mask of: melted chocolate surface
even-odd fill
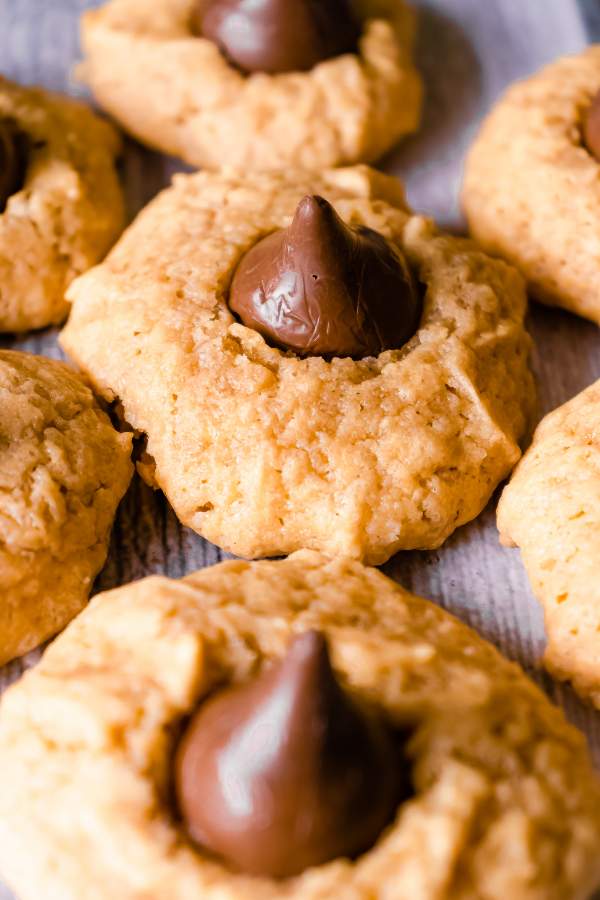
[[[377,716],[358,707],[339,684],[332,669],[326,639],[320,632],[308,631],[295,638],[285,658],[246,683],[223,690],[201,704],[190,723],[177,751],[175,775],[179,806],[190,836],[198,845],[213,852],[235,868],[253,874],[283,879],[338,857],[353,856],[369,849],[389,822],[406,789],[405,762],[387,726]]]
[[[305,196],[298,206],[291,227],[273,233],[259,242],[243,257],[234,274],[228,304],[244,324],[260,332],[271,345],[296,352],[299,356],[350,357],[357,359],[377,355],[384,350],[401,348],[417,330],[421,312],[421,298],[405,258],[400,250],[371,228],[347,226],[323,196]]]

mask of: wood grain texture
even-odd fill
[[[563,53],[576,52],[586,43],[584,23],[575,0],[485,0],[438,0],[420,4],[418,56],[427,84],[427,101],[423,131],[382,162],[383,167],[405,178],[411,203],[454,230],[463,227],[457,200],[464,153],[483,114],[507,83]],[[557,685],[536,667],[544,640],[541,613],[532,596],[517,552],[500,548],[495,524],[494,501],[478,520],[461,529],[436,553],[401,553],[384,567],[386,572],[410,589],[433,599],[460,616],[523,665],[586,734],[600,764],[600,716],[579,703],[568,688]],[[136,478],[120,508],[113,534],[108,562],[95,587],[98,591],[156,572],[175,577],[224,558],[220,551],[180,525],[161,493],[153,493]],[[22,83],[39,83],[80,96],[83,92],[69,74],[78,54],[78,17],[82,10],[97,3],[74,0],[0,0],[0,70]],[[540,414],[565,401],[600,376],[600,335],[597,328],[566,314],[534,307],[531,313],[531,329],[536,342],[535,365],[540,387]],[[122,168],[131,216],[166,183],[177,164],[128,142]],[[53,330],[20,338],[0,337],[0,345],[60,357]],[[0,689],[39,657],[37,653],[0,671]],[[0,888],[0,900],[8,900],[11,895]]]

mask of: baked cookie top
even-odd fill
[[[116,509],[132,475],[130,435],[118,433],[98,405],[86,383],[63,363],[19,352],[0,350],[0,582],[3,586],[0,601],[0,665],[28,651],[59,631],[85,604],[94,579],[106,557],[109,534]]]
[[[544,662],[556,677],[572,681],[576,689],[600,708],[600,657],[598,647],[600,628],[600,468],[600,381],[548,415],[537,428],[532,446],[527,452],[502,496],[498,509],[498,525],[503,543],[519,546],[534,592],[543,605],[548,639]]]
[[[124,225],[123,199],[114,164],[121,142],[112,126],[98,118],[83,104],[38,88],[25,88],[0,77],[0,121],[9,121],[19,135],[24,170],[22,182],[0,215],[0,277],[2,284],[0,300],[0,331],[22,331],[60,322],[69,310],[63,294],[71,280],[102,258]]]
[[[548,304],[561,306],[600,324],[600,162],[585,148],[582,136],[583,117],[600,87],[600,46],[592,46],[580,55],[560,59],[533,76],[510,87],[485,121],[467,159],[463,195],[463,204],[473,236],[486,248],[518,266],[524,274],[536,298]]]
[[[511,267],[489,258],[467,241],[438,233],[430,221],[407,210],[399,182],[364,166],[313,175],[301,172],[247,175],[203,173],[177,177],[174,184],[144,210],[103,264],[76,282],[68,293],[74,308],[60,341],[70,356],[85,370],[102,396],[122,402],[125,420],[148,438],[147,452],[156,464],[140,467],[144,477],[164,490],[180,519],[213,542],[245,557],[282,555],[304,547],[381,563],[399,549],[438,547],[455,528],[476,516],[519,457],[518,439],[523,434],[535,391],[528,365],[530,341],[524,329],[525,296],[520,275]],[[346,222],[370,226],[403,250],[426,293],[419,330],[405,346],[366,359],[301,357],[270,347],[259,333],[236,322],[227,304],[230,281],[240,258],[264,235],[289,224],[299,201],[308,192],[325,196]]]
[[[22,900],[55,897],[64,900],[155,897],[247,900],[277,898],[409,898],[413,900],[506,900],[561,900],[586,897],[599,879],[600,794],[582,737],[516,666],[445,611],[407,592],[375,570],[347,560],[330,560],[306,550],[279,562],[227,562],[173,582],[157,576],[99,596],[46,652],[42,662],[4,695],[0,712],[0,868]],[[249,877],[232,871],[188,842],[171,801],[172,757],[182,721],[216,684],[245,681],[265,662],[282,657],[294,634],[317,628],[328,636],[334,667],[346,688],[410,735],[398,764],[404,766],[407,752],[414,791],[372,849],[352,861],[340,858],[284,881]]]
[[[192,22],[198,0],[112,0],[98,9],[83,14],[82,41],[85,57],[80,76],[90,85],[98,101],[129,131],[146,143],[180,157],[194,165],[215,169],[230,165],[245,170],[286,169],[291,166],[315,169],[377,159],[404,135],[418,128],[421,105],[422,84],[411,60],[414,16],[402,0],[359,0],[355,5],[362,27],[357,53],[348,53],[323,61],[308,71],[269,75],[258,72],[246,75],[230,64],[214,42],[195,34]]]

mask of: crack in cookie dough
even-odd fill
[[[498,525],[503,543],[519,546],[534,592],[543,605],[548,641],[544,661],[555,677],[572,682],[576,690],[600,707],[600,381],[548,415],[537,428],[532,445],[517,468],[501,499],[498,509]]]
[[[103,257],[124,226],[123,200],[114,164],[121,143],[113,127],[100,119],[81,103],[37,88],[26,88],[0,78],[0,117],[13,120],[28,144],[25,180],[23,188],[9,198],[6,209],[0,216],[0,331],[22,331],[59,323],[69,311],[64,295],[69,282]]]
[[[417,129],[421,106],[421,81],[411,61],[414,24],[412,11],[400,0],[362,0],[354,5],[364,25],[358,54],[348,54],[320,63],[308,72],[245,76],[228,63],[215,44],[192,33],[192,17],[198,0],[112,0],[100,8],[83,14],[82,41],[86,59],[80,72],[101,104],[127,129],[144,142],[205,168],[286,169],[291,165],[314,169],[377,159],[406,134]]]
[[[81,378],[62,363],[12,351],[0,351],[0,581],[3,589],[0,604],[0,665],[29,651],[60,630],[85,604],[94,578],[105,561],[113,516],[131,478],[131,436],[117,433]]]
[[[381,563],[399,549],[438,547],[455,528],[477,515],[520,456],[518,444],[531,410],[534,388],[528,364],[530,341],[523,327],[525,296],[518,272],[484,255],[469,241],[439,234],[431,222],[409,212],[399,182],[363,166],[316,175],[302,173],[253,175],[201,173],[177,178],[138,218],[106,260],[72,286],[73,312],[60,340],[107,400],[121,399],[126,421],[148,437],[147,451],[157,464],[151,480],[163,489],[181,520],[211,541],[244,557],[283,555],[304,547]],[[301,358],[269,347],[258,333],[235,322],[226,301],[229,282],[239,258],[266,233],[288,225],[300,198],[307,193],[323,194],[347,223],[367,225],[401,247],[426,291],[421,325],[405,347],[362,360]]]
[[[227,562],[175,581],[154,577],[99,596],[47,651],[41,663],[5,694],[0,711],[0,868],[23,900],[113,900],[139,900],[143,897],[218,900],[319,900],[323,898],[423,900],[583,900],[599,880],[600,794],[583,739],[516,666],[445,611],[405,591],[378,572],[348,560],[331,560],[305,550],[281,562]],[[249,678],[263,662],[282,657],[293,635],[314,628],[327,634],[334,666],[346,687],[366,703],[375,704],[396,725],[408,729],[414,797],[399,807],[395,820],[370,851],[355,860],[339,859],[284,882],[235,874],[189,844],[171,807],[172,753],[182,723],[202,697],[218,684]]]
[[[600,46],[592,46],[581,55],[560,59],[530,78],[511,86],[486,120],[470,152],[466,165],[463,202],[472,234],[485,248],[518,266],[525,276],[536,299],[548,304],[563,307],[600,324],[600,164],[583,145],[581,130],[584,112],[600,87]]]

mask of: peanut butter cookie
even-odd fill
[[[544,418],[536,431],[532,445],[517,468],[511,482],[504,491],[498,509],[498,524],[503,543],[520,547],[523,560],[535,593],[543,605],[548,639],[544,662],[555,677],[571,681],[576,689],[600,708],[600,425],[600,381]]]
[[[463,196],[464,207],[472,234],[488,251],[501,256],[521,269],[535,298],[545,303],[562,307],[600,324],[600,132],[594,141],[593,122],[600,84],[600,46],[592,46],[579,56],[560,59],[537,74],[511,87],[487,118],[470,152],[466,166]]]
[[[84,606],[94,579],[106,557],[109,535],[116,509],[132,475],[130,435],[117,433],[96,402],[87,384],[63,363],[23,353],[0,350],[0,629],[0,665],[29,651],[62,629]]]
[[[204,173],[180,177],[141,214],[103,264],[78,280],[70,290],[73,311],[60,341],[107,400],[121,399],[125,419],[149,441],[141,475],[165,492],[180,519],[208,539],[243,557],[283,555],[303,547],[380,563],[401,549],[437,547],[459,526],[479,514],[496,486],[515,465],[535,392],[528,364],[530,341],[524,329],[525,295],[519,273],[462,239],[440,234],[431,222],[406,208],[401,183],[366,167],[330,170],[319,176],[298,171],[249,175]]]
[[[309,3],[304,0],[252,3],[221,2],[222,10],[214,10],[215,4],[190,0],[113,0],[83,15],[81,37],[86,60],[79,72],[99,101],[128,131],[147,144],[204,168],[236,167],[243,171],[302,167],[314,169],[377,159],[420,123],[421,81],[410,59],[414,26],[412,11],[400,0],[358,0],[351,11],[356,20],[356,37],[346,20],[348,1]],[[223,15],[234,17],[229,29]],[[202,8],[212,6],[205,17]],[[276,44],[265,48],[265,40]]]
[[[0,332],[25,331],[58,323],[66,317],[68,307],[63,294],[73,279],[102,258],[124,225],[123,200],[114,164],[120,147],[120,140],[112,126],[101,120],[82,104],[39,88],[26,88],[0,78],[0,324]]]
[[[304,551],[280,562],[227,562],[173,582],[156,576],[99,596],[46,652],[41,663],[5,694],[0,709],[0,868],[21,899],[100,900],[152,898],[222,900],[317,900],[323,898],[422,900],[584,900],[600,880],[600,790],[582,737],[517,667],[443,609],[408,593],[374,569]],[[213,791],[220,785],[239,824],[256,817],[253,834],[240,829],[235,849],[261,853],[262,829],[268,829],[295,783],[284,772],[299,771],[310,790],[315,777],[335,786],[338,773],[331,765],[304,771],[303,760],[329,748],[320,738],[343,720],[350,728],[337,764],[343,770],[350,754],[368,750],[360,724],[362,715],[388,729],[395,742],[388,747],[385,765],[406,781],[388,823],[371,844],[351,859],[343,853],[284,878],[248,873],[248,862],[233,865],[202,844],[221,825]],[[202,834],[190,835],[186,825],[189,806],[180,807],[178,765],[183,764],[184,792],[203,791]],[[226,746],[216,778],[204,779],[223,721],[215,703],[228,704]],[[304,756],[293,757],[299,721],[308,714]],[[304,828],[311,822],[309,791],[294,810]],[[267,794],[246,793],[266,776],[270,786]],[[355,794],[360,766],[344,789]],[[202,750],[203,765],[197,768],[193,748]],[[314,689],[326,681],[326,700]],[[348,816],[347,831],[361,824]],[[322,648],[327,641],[333,673]],[[273,839],[284,840],[284,824]]]

